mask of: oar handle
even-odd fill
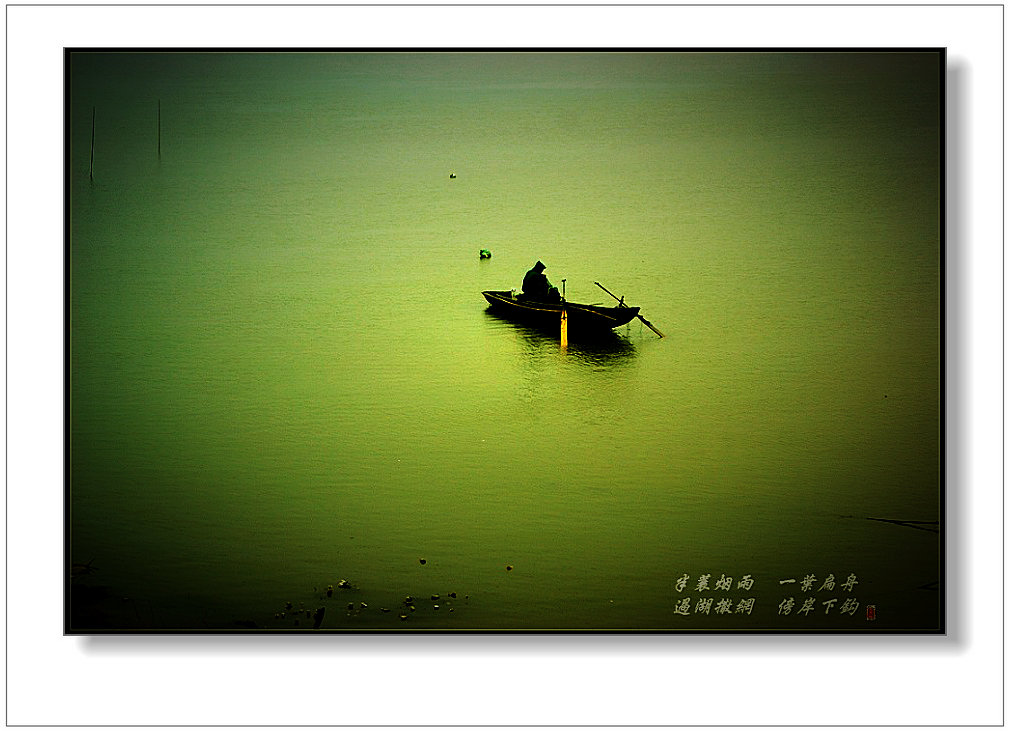
[[[624,302],[623,297],[619,298],[598,282],[593,282],[598,286],[619,302],[619,306],[623,307],[627,307]]]

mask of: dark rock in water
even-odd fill
[[[318,630],[321,625],[325,614],[325,607],[321,607],[316,610],[314,617],[314,621],[313,628]]]
[[[425,565],[426,563],[426,559],[420,557],[419,562],[421,565]]]
[[[380,610],[382,613],[386,613],[390,612],[390,609],[388,608],[380,608]]]
[[[354,609],[354,605],[353,603],[349,603],[347,606],[348,611],[353,611]]]
[[[447,595],[451,598],[456,598],[457,596],[456,592],[451,592]]]
[[[405,597],[404,602],[406,604],[411,604],[414,602],[414,598],[409,595]]]
[[[431,600],[436,601],[440,598],[440,595],[436,594],[434,594],[430,596]]]
[[[511,565],[507,565],[506,567],[506,571],[512,571],[514,567]]]

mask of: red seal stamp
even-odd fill
[[[866,617],[867,621],[872,621],[876,619],[876,610],[875,605],[866,605]]]

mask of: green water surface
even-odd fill
[[[72,581],[68,617],[71,630],[305,630],[315,609],[327,607],[322,629],[936,630],[942,626],[942,195],[942,56],[924,53],[599,53],[73,54],[68,63],[69,296],[67,521],[70,558],[96,569]],[[490,314],[481,290],[518,288],[525,271],[539,258],[573,302],[614,303],[594,281],[625,297],[668,337],[661,339],[637,320],[601,341],[561,346],[556,333],[531,330]]]

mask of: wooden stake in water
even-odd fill
[[[95,131],[95,107],[93,107],[93,112],[91,144],[91,155],[89,175],[89,179],[93,181],[93,171],[94,153]]]
[[[565,285],[565,279],[562,280],[563,288],[562,300],[561,319],[560,344],[562,348],[567,348],[568,344],[568,322],[567,313],[565,307],[565,297],[564,293]]]

